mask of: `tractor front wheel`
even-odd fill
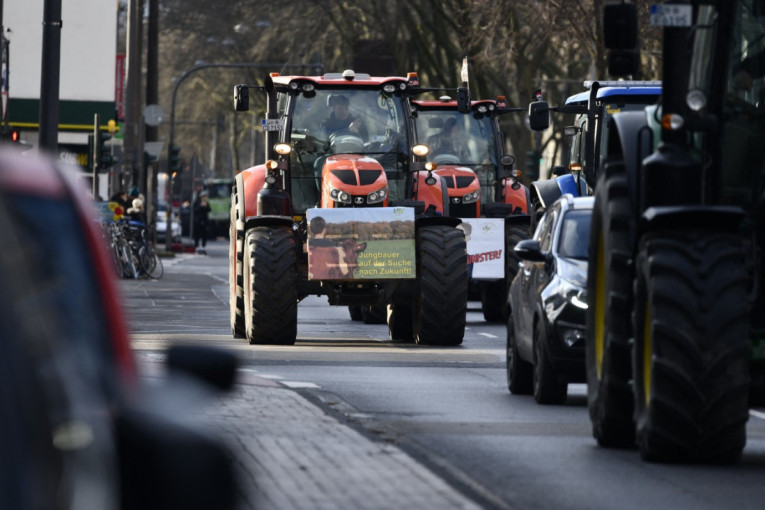
[[[749,323],[748,279],[743,245],[740,238],[734,235],[719,233],[674,231],[647,234],[641,241],[637,264],[634,322],[635,340],[633,357],[637,443],[644,460],[679,462],[735,462],[745,446],[748,408],[750,346],[748,341]]]
[[[417,240],[418,292],[415,303],[416,314],[414,328],[414,336],[416,343],[430,345],[460,345],[463,340],[466,321],[468,284],[466,240],[462,230],[444,225],[427,225],[419,228],[416,236]]]
[[[251,344],[273,344],[290,345],[295,343],[297,332],[297,273],[294,234],[287,228],[256,227],[247,231],[245,236],[244,265],[244,292],[246,337]]]

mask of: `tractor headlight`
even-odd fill
[[[462,199],[462,203],[466,204],[470,203],[474,203],[478,200],[480,196],[480,192],[476,190],[476,191],[470,193],[463,196]]]
[[[334,201],[346,204],[351,204],[351,196],[345,191],[332,187],[330,187],[329,195]]]
[[[385,187],[381,189],[370,193],[369,193],[367,197],[367,203],[372,204],[381,202],[385,199],[387,195],[387,191]]]

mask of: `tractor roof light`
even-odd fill
[[[267,160],[265,164],[266,168],[273,171],[278,169],[278,165],[277,161],[273,160]]]
[[[514,169],[511,173],[513,177],[514,177],[517,179],[521,177],[522,173],[522,171],[518,169]]]
[[[395,92],[396,88],[394,84],[392,84],[388,83],[383,86],[383,91],[389,94]]]
[[[429,171],[430,172],[436,169],[437,168],[437,164],[436,163],[431,161],[432,162],[427,162],[425,165],[425,169]]]
[[[424,144],[417,144],[412,147],[412,153],[416,156],[422,157],[427,156],[428,152],[430,151],[428,146]]]
[[[486,105],[482,105],[477,107],[477,111],[480,113],[485,113],[489,110],[488,109]]]
[[[666,114],[662,116],[662,120],[661,124],[663,129],[669,131],[677,131],[683,128],[685,123],[683,117],[678,114]]]
[[[297,90],[299,86],[299,83],[295,81],[291,81],[289,84],[290,89],[295,90]]]
[[[276,176],[272,174],[268,173],[265,178],[265,182],[269,184],[274,184],[276,181]]]
[[[354,71],[349,69],[343,71],[342,76],[345,80],[352,81],[355,79],[356,75]]]
[[[278,154],[283,156],[291,153],[292,149],[290,145],[285,143],[278,143],[274,145],[274,151]]]
[[[582,165],[579,163],[570,163],[569,166],[569,170],[572,171],[581,171],[582,169]]]
[[[686,96],[686,103],[691,110],[695,112],[701,111],[707,104],[707,98],[703,91],[697,89],[693,89],[688,92]]]
[[[448,95],[443,95],[438,98],[440,102],[448,102],[452,101],[452,98]]]
[[[307,82],[302,84],[302,90],[305,94],[305,92],[312,92],[315,90],[315,86],[313,83]]]

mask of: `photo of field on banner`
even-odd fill
[[[307,210],[308,232],[308,278],[315,280],[411,279],[416,277],[416,263],[414,209],[405,207],[345,209],[321,209],[315,208]]]

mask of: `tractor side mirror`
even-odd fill
[[[549,128],[550,123],[549,118],[549,110],[550,112],[549,104],[545,101],[536,101],[529,104],[529,127],[534,131],[543,131]]]
[[[234,87],[234,105],[235,111],[241,112],[245,111],[249,111],[249,90],[247,85],[240,84]]]

